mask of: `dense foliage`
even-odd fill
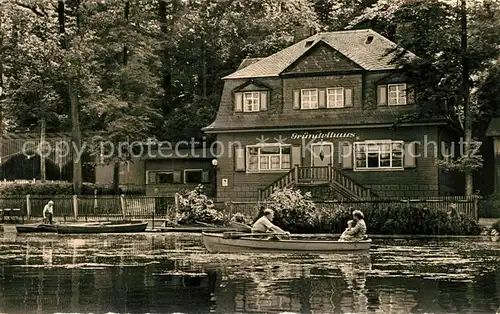
[[[494,196],[492,197],[488,197],[480,200],[478,204],[479,204],[478,213],[479,217],[486,218],[496,218],[500,217],[500,199],[497,199],[499,198]]]
[[[161,140],[188,140],[192,137],[202,138],[201,128],[211,123],[216,114],[223,85],[221,78],[235,70],[244,58],[268,56],[292,44],[296,26],[306,27],[319,31],[332,31],[350,28],[371,28],[421,57],[406,65],[408,76],[419,78],[415,82],[416,96],[423,109],[420,115],[406,117],[402,119],[418,119],[422,115],[437,113],[445,114],[461,129],[463,120],[461,69],[460,14],[455,1],[375,0],[171,0],[65,0],[7,0],[0,3],[0,131],[39,131],[44,124],[47,131],[68,131],[76,125],[82,130],[103,131],[111,141],[138,140],[155,137]],[[496,114],[500,96],[500,3],[496,1],[468,1],[468,32],[469,46],[466,55],[469,61],[472,109],[474,113],[474,137],[481,138],[492,115]],[[476,168],[482,165],[456,159],[449,166],[454,169]],[[117,155],[106,161],[117,164]],[[77,110],[79,114],[72,116],[72,110]]]
[[[73,195],[73,187],[72,183],[65,182],[49,183],[51,182],[43,183],[38,182],[36,183],[16,183],[0,185],[0,196],[14,196],[37,195],[43,196],[64,195]],[[82,188],[81,195],[94,195],[96,190],[98,195],[114,195],[114,187],[107,185],[94,184],[88,183],[84,183]],[[142,194],[142,191],[121,191],[127,194]]]
[[[184,194],[179,194],[179,207],[174,219],[176,223],[185,225],[194,224],[198,222],[218,224],[224,223],[226,219],[223,213],[215,208],[214,202],[204,194],[202,185],[198,185],[198,186]]]
[[[367,234],[415,234],[438,235],[474,235],[479,234],[481,230],[477,222],[464,215],[457,213],[450,215],[445,211],[424,207],[411,206],[397,203],[391,205],[372,203],[363,203],[351,208],[334,203],[315,204],[306,197],[302,196],[300,192],[285,188],[281,190],[277,190],[266,200],[268,208],[272,208],[275,212],[274,223],[284,229],[293,233],[341,233],[345,230],[348,220],[352,219],[352,211],[357,208],[364,213],[367,226]],[[259,210],[259,218],[263,213],[264,207]]]

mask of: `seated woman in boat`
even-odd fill
[[[364,220],[364,215],[361,211],[357,210],[356,209],[353,213],[353,219],[355,223],[355,226],[344,232],[346,236],[350,236],[349,241],[357,241],[362,240],[366,238],[366,224]]]
[[[281,233],[289,235],[290,233],[285,231],[279,227],[273,224],[272,221],[274,217],[274,211],[268,208],[264,210],[264,215],[257,220],[253,225],[251,229],[252,233],[261,233],[272,232]]]
[[[340,241],[348,241],[353,237],[348,234],[350,230],[354,227],[354,220],[349,220],[347,223],[348,226],[347,227],[340,237],[339,240]]]

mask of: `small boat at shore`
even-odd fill
[[[227,233],[209,233],[203,232],[202,237],[204,245],[210,253],[232,253],[255,252],[313,252],[320,253],[354,251],[366,251],[370,249],[372,240],[368,239],[360,241],[317,240],[309,238],[294,239],[292,234],[290,239],[280,239],[269,234]]]
[[[144,232],[147,227],[148,222],[143,222],[140,221],[136,222],[108,222],[88,224],[57,225],[57,232],[61,234],[78,234],[101,233],[125,233]]]
[[[56,233],[57,231],[57,225],[53,224],[34,223],[36,224],[16,225],[16,229],[18,233],[36,233],[49,232]]]

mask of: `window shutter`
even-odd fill
[[[266,111],[268,106],[268,92],[266,91],[262,92],[260,92],[260,111]]]
[[[410,85],[406,85],[406,90],[407,104],[414,104],[415,102],[415,97],[414,86]]]
[[[353,167],[353,152],[352,145],[348,144],[350,145],[343,145],[342,148],[342,168],[345,169],[352,169]]]
[[[181,180],[182,175],[181,171],[174,171],[173,174],[173,182],[175,183],[179,183],[183,182]]]
[[[204,183],[209,183],[210,181],[209,171],[202,171],[201,182]]]
[[[245,171],[245,149],[243,148],[235,147],[235,171]]]
[[[243,110],[243,93],[239,92],[238,92],[236,93],[235,94],[235,112],[242,112]]]
[[[404,167],[407,168],[415,168],[416,166],[416,143],[405,143],[404,146],[404,157],[403,155],[404,161]]]
[[[156,173],[154,172],[148,172],[148,183],[151,184],[155,184],[156,182]]]
[[[302,162],[301,146],[292,146],[292,165],[294,166],[296,165],[301,166]]]
[[[353,107],[353,89],[351,88],[345,88],[344,91],[344,106],[347,107]]]
[[[318,107],[321,108],[326,108],[326,90],[324,89],[319,89],[318,98]]]
[[[377,98],[378,96],[377,104],[381,106],[386,105],[387,105],[387,85],[380,85],[379,84],[378,89]]]
[[[293,93],[293,108],[296,109],[300,109],[300,90],[294,90]]]

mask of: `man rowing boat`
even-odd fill
[[[281,233],[285,234],[290,235],[290,233],[285,231],[279,227],[273,224],[272,221],[274,217],[274,210],[268,208],[264,210],[264,215],[257,220],[253,225],[251,229],[252,233],[261,233],[272,232]]]

